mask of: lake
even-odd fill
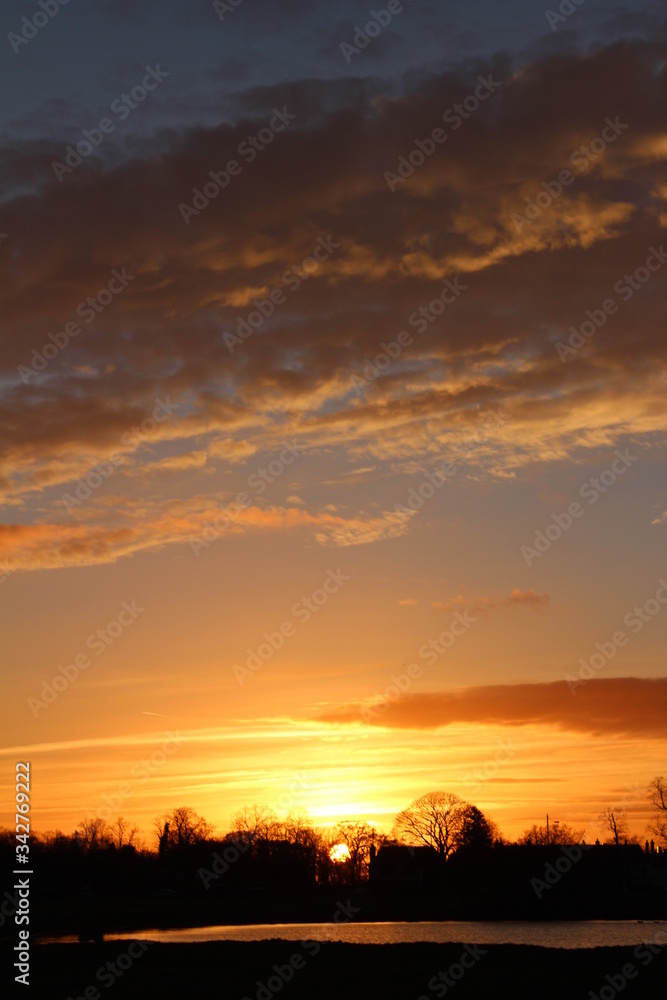
[[[572,949],[636,945],[644,942],[667,945],[667,921],[560,921],[556,922],[492,921],[486,922],[446,921],[442,922],[370,922],[232,925],[174,929],[150,929],[131,933],[106,935],[106,940],[147,940],[164,943],[180,943],[184,944],[221,941],[265,941],[270,939],[332,941],[354,944],[388,944],[429,942],[433,943],[510,944]],[[76,937],[56,938],[50,937],[43,942],[76,941]]]

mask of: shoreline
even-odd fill
[[[581,924],[586,926],[599,924],[607,926],[626,925],[645,928],[648,933],[657,927],[667,927],[667,920],[649,919],[597,919],[593,920],[572,918],[560,919],[498,919],[482,918],[465,920],[356,920],[341,924],[330,920],[292,921],[263,921],[215,923],[134,926],[124,929],[105,932],[103,939],[104,943],[122,940],[150,940],[155,943],[174,944],[198,944],[235,942],[244,943],[257,943],[274,940],[293,941],[300,937],[279,937],[268,936],[274,928],[278,931],[292,929],[322,927],[340,928],[348,923],[353,927],[396,927],[456,925],[460,926],[499,925],[524,925],[528,927],[571,925]],[[209,940],[162,941],[145,937],[153,932],[157,935],[204,932],[218,928],[246,930],[251,931],[256,928],[266,929],[267,935],[260,938],[213,938]],[[80,943],[77,936],[70,932],[56,933],[49,931],[35,931],[32,936],[36,945]],[[577,948],[567,945],[545,945],[541,943],[508,941],[504,942],[488,942],[494,946],[508,946],[545,947],[550,949],[585,950],[590,946]],[[342,940],[338,943],[353,945],[358,943],[381,946],[387,944],[448,944],[449,942],[428,941],[393,941],[359,942]],[[613,943],[600,945],[595,947],[634,947],[636,943]],[[0,945],[10,938],[4,935],[0,940]],[[318,937],[312,939],[325,942],[330,939]],[[667,940],[667,932],[661,932]]]
[[[218,896],[172,896],[159,901],[153,898],[107,897],[101,896],[84,901],[79,898],[60,899],[42,898],[36,901],[32,933],[40,936],[74,934],[93,926],[105,934],[226,926],[324,924],[341,922],[335,915],[342,907],[351,909],[353,923],[518,923],[613,922],[650,923],[667,920],[667,899],[661,892],[633,905],[591,905],[579,907],[545,899],[530,906],[510,905],[476,905],[466,900],[465,905],[433,895],[387,897],[344,887],[324,893],[286,896],[267,894],[262,898],[250,898],[243,894],[226,894],[225,899]]]

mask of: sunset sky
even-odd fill
[[[602,807],[625,803],[635,834],[645,837],[648,781],[667,770],[667,595],[665,474],[665,280],[667,276],[667,22],[660,2],[587,0],[559,21],[528,0],[477,0],[462,6],[415,0],[362,34],[372,7],[357,0],[242,0],[238,5],[107,0],[65,4],[37,30],[21,21],[39,7],[8,0],[2,8],[2,109],[0,494],[0,603],[3,675],[0,824],[14,825],[8,805],[16,760],[31,760],[34,829],[72,831],[86,815],[127,816],[150,841],[153,817],[189,804],[222,832],[242,805],[304,806],[320,825],[361,818],[389,833],[395,813],[425,791],[450,790],[480,806],[510,838],[548,814],[597,836]]]

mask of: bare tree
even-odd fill
[[[109,829],[114,841],[119,849],[126,845],[131,845],[138,832],[138,827],[132,826],[124,818],[119,816]]]
[[[209,838],[212,833],[212,829],[205,819],[199,816],[194,809],[187,807],[180,807],[173,810],[170,819],[170,832],[174,839],[177,847],[185,847],[193,845]]]
[[[622,807],[615,807],[611,806],[604,809],[600,816],[599,822],[602,829],[610,832],[616,846],[618,846],[621,840],[626,840],[629,832],[625,811]]]
[[[102,819],[98,817],[84,819],[80,825],[80,829],[76,831],[76,836],[84,849],[90,851],[99,849],[108,846],[111,839],[108,831],[106,822]]]
[[[525,831],[518,840],[518,844],[551,845],[568,845],[580,843],[584,836],[585,830],[574,828],[566,823],[554,822],[548,828],[544,825],[534,825]]]
[[[314,846],[321,839],[314,827],[310,816],[306,810],[299,808],[289,812],[282,826],[282,833],[284,837],[288,842],[305,846]]]
[[[654,818],[649,828],[651,833],[655,836],[659,838],[667,845],[667,780],[662,776],[658,776],[652,780],[649,786],[649,799],[655,810]]]
[[[169,817],[165,815],[161,817],[156,817],[153,821],[153,828],[155,837],[158,845],[162,844],[164,838],[165,845],[168,837],[169,823]]]
[[[41,836],[42,843],[50,850],[68,846],[72,843],[72,837],[69,835],[64,833],[60,830],[56,829],[56,830],[45,831]]]
[[[428,793],[413,801],[408,808],[397,814],[394,826],[395,836],[413,845],[433,847],[446,860],[455,848],[458,836],[461,829],[467,804],[454,794],[439,791]]]
[[[334,830],[333,843],[343,843],[347,846],[350,856],[350,870],[353,881],[358,881],[367,875],[370,849],[374,836],[373,830],[364,822],[343,821]]]
[[[278,838],[280,833],[280,825],[274,812],[267,807],[255,804],[249,807],[245,807],[237,812],[233,819],[233,827],[236,833],[252,844],[262,841],[266,841]]]
[[[190,807],[178,807],[165,816],[156,818],[153,825],[159,843],[168,848],[176,848],[183,849],[201,842],[211,837],[213,832],[211,825],[203,818],[198,815],[195,810]]]
[[[8,827],[0,827],[0,846],[13,852],[15,841],[15,830]]]

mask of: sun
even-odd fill
[[[350,859],[350,853],[347,845],[343,843],[335,844],[330,850],[329,853],[331,860],[337,863],[342,863]]]

